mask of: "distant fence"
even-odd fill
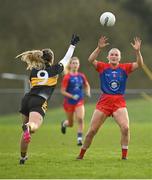
[[[1,89],[0,92],[0,115],[4,114],[17,113],[20,107],[21,100],[24,94],[24,89]],[[125,97],[127,98],[125,99],[136,98],[140,98],[144,97],[145,99],[150,100],[152,101],[152,89],[127,89]],[[49,102],[49,108],[62,107],[63,97],[61,94],[59,89],[55,89],[55,91],[52,96],[50,101]],[[92,103],[96,102],[100,95],[100,90],[96,89],[92,89],[91,92],[91,98],[86,98],[86,103]]]

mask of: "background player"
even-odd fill
[[[111,49],[108,54],[108,59],[109,63],[99,62],[96,59],[101,52],[104,47],[108,45],[106,36],[101,36],[98,42],[98,46],[92,53],[89,57],[89,62],[95,67],[96,71],[98,71],[100,79],[102,93],[96,105],[96,108],[93,114],[90,127],[86,135],[84,143],[79,154],[78,159],[82,159],[87,149],[90,145],[93,139],[93,138],[108,116],[112,116],[120,127],[121,137],[122,159],[127,159],[128,144],[130,139],[129,124],[129,119],[125,101],[124,96],[126,85],[127,78],[130,73],[134,71],[139,67],[143,66],[143,59],[140,51],[141,45],[141,41],[138,37],[134,38],[134,43],[130,43],[135,51],[136,57],[136,62],[120,64],[119,62],[121,58],[121,52],[116,48]]]
[[[61,131],[64,135],[66,132],[66,127],[73,127],[74,115],[78,123],[77,140],[77,145],[82,145],[82,135],[84,127],[84,117],[85,113],[84,102],[84,96],[83,87],[84,87],[86,94],[86,95],[90,97],[90,86],[87,80],[85,75],[82,73],[78,72],[80,65],[79,59],[76,57],[72,57],[69,63],[66,68],[66,74],[63,79],[62,81],[61,92],[64,96],[64,101],[63,106],[68,120],[62,121],[61,126]]]

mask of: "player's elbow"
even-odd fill
[[[138,67],[143,67],[144,64],[143,59],[142,61],[138,61]]]
[[[140,64],[141,67],[143,67],[144,63],[142,59],[142,62]]]
[[[91,64],[94,60],[90,57],[89,56],[88,60]]]

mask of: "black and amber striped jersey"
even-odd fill
[[[30,84],[31,88],[29,93],[32,94],[40,96],[48,100],[52,94],[57,83],[58,77],[59,74],[62,73],[62,72],[64,68],[62,64],[60,63],[56,64],[51,66],[47,64],[45,69],[36,70],[38,69],[32,69],[30,76]]]

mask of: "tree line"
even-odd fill
[[[108,0],[42,0],[17,0],[13,1],[9,0],[0,0],[1,5],[0,8],[0,20],[1,24],[0,29],[0,73],[9,72],[19,74],[29,74],[25,70],[25,65],[14,58],[17,54],[30,49],[39,49],[49,47],[54,51],[56,62],[60,60],[64,55],[68,47],[72,33],[76,33],[80,35],[81,40],[76,50],[74,55],[80,57],[81,69],[87,76],[93,89],[99,87],[98,75],[88,63],[87,59],[90,54],[95,48],[97,45],[97,41],[101,34],[106,35],[109,39],[110,47],[105,48],[98,59],[106,60],[107,53],[110,48],[115,47],[119,48],[122,52],[122,62],[130,61],[130,62],[135,60],[135,54],[130,44],[135,36],[140,36],[143,42],[142,47],[142,52],[145,62],[151,70],[151,50],[152,46],[151,42],[152,38],[151,36],[152,24],[151,20],[152,8],[152,1],[144,0],[114,0],[116,1]],[[139,70],[133,74],[128,83],[128,88],[151,88],[151,82],[142,70]],[[102,27],[99,21],[100,14],[106,11],[112,11],[116,16],[116,25],[112,27]],[[23,85],[16,81],[7,81],[1,78],[0,88],[8,88],[12,87],[19,88]]]

